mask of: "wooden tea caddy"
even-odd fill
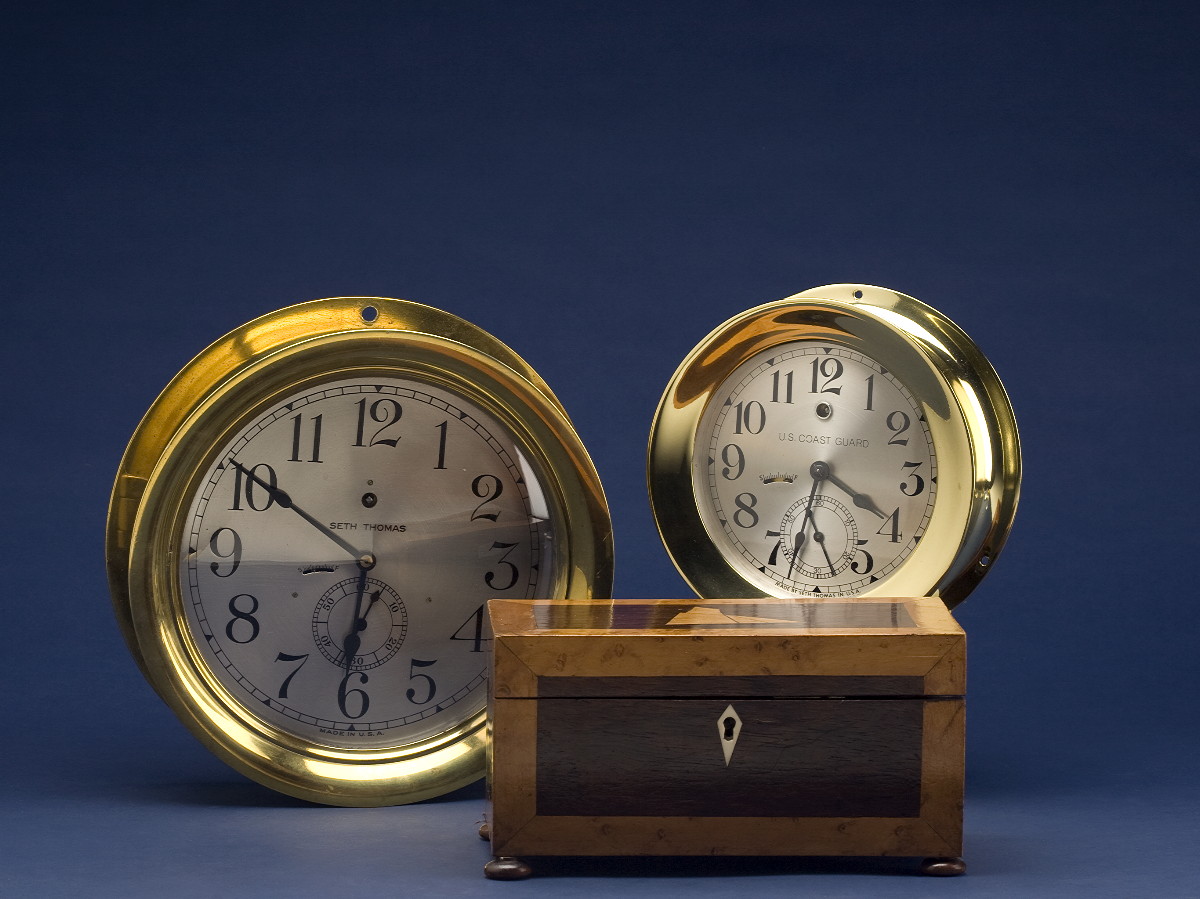
[[[965,696],[965,634],[938,598],[858,599],[591,601],[492,600],[488,605],[494,644],[490,700],[489,816],[481,831],[495,855],[484,871],[493,879],[518,879],[532,872],[524,858],[542,856],[746,855],[923,857],[923,874],[961,874]]]

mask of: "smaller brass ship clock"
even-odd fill
[[[743,312],[718,327],[688,355],[668,384],[654,419],[648,451],[648,481],[652,508],[662,539],[677,568],[699,595],[707,597],[910,596],[938,595],[952,608],[971,591],[999,555],[1010,529],[1018,501],[1021,468],[1019,438],[1012,408],[995,370],[970,338],[944,315],[911,297],[877,286],[845,284],[817,288]]]

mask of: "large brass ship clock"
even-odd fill
[[[281,792],[326,804],[363,806],[411,802],[448,792],[484,775],[488,643],[484,602],[491,597],[578,599],[609,596],[612,577],[612,527],[599,479],[560,402],[531,368],[498,340],[454,315],[404,300],[350,297],[302,303],[259,318],[214,343],[181,371],[152,406],[133,436],[118,473],[109,512],[107,558],[115,611],[135,660],[158,693],[200,740],[237,770]]]
[[[970,338],[939,311],[896,291],[858,283],[818,288],[744,312],[719,326],[686,357],[666,388],[653,423],[648,453],[648,479],[652,506],[661,536],[678,569],[702,597],[939,596],[951,607],[967,595],[994,563],[1006,540],[1017,506],[1021,468],[1019,438],[1012,408],[995,370]]]

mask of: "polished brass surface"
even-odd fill
[[[961,857],[940,858],[936,857],[923,858],[920,864],[920,873],[927,876],[946,877],[960,876],[966,872],[966,863]]]
[[[500,880],[523,880],[531,876],[533,872],[531,866],[526,862],[520,859],[512,857],[497,857],[484,864],[484,872],[487,879]]]
[[[229,437],[289,392],[338,377],[376,374],[409,377],[451,391],[489,413],[510,430],[544,480],[553,519],[561,523],[553,576],[553,595],[571,600],[609,596],[612,580],[612,532],[606,501],[593,465],[557,398],[531,368],[495,338],[453,315],[419,304],[390,299],[350,297],[316,301],[283,309],[244,325],[206,349],[176,376],[152,406],[132,438],[116,477],[108,519],[107,560],[114,610],[130,650],[150,683],[193,733],[218,756],[253,779],[293,796],[328,804],[366,806],[411,802],[439,795],[478,779],[485,771],[485,715],[482,711],[433,737],[380,750],[330,749],[266,724],[218,682],[195,645],[185,614],[178,576],[178,548],[190,498],[208,465]]]
[[[681,574],[701,597],[758,597],[772,595],[750,581],[712,539],[702,519],[692,477],[698,428],[710,398],[740,365],[763,350],[794,342],[817,341],[836,344],[870,357],[891,371],[908,389],[926,416],[940,473],[937,498],[923,539],[892,575],[859,595],[940,596],[951,608],[967,596],[1000,554],[1012,524],[1019,495],[1021,456],[1017,427],[1009,400],[995,370],[968,336],[945,316],[914,298],[888,289],[855,283],[816,288],[749,310],[720,325],[685,358],[666,388],[653,422],[648,450],[647,475],[652,508],[663,542]]]

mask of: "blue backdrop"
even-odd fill
[[[111,616],[102,555],[107,496],[124,444],[159,389],[205,344],[256,315],[305,299],[350,294],[406,297],[450,310],[487,329],[521,353],[557,391],[591,452],[607,491],[615,526],[618,597],[690,596],[660,545],[645,497],[644,456],[651,414],[680,358],[714,326],[739,310],[817,285],[848,280],[890,286],[937,306],[967,330],[993,361],[1011,395],[1023,436],[1026,476],[1014,533],[995,569],[958,613],[971,645],[966,878],[944,883],[908,878],[885,866],[783,861],[558,865],[518,890],[569,896],[617,888],[632,895],[755,892],[765,894],[1200,896],[1200,794],[1191,760],[1200,731],[1192,690],[1200,678],[1193,569],[1200,531],[1196,462],[1200,135],[1195,4],[725,3],[49,3],[7,4],[0,42],[3,198],[5,577],[3,673],[7,734],[0,797],[4,895],[299,895],[337,890],[465,895],[503,889],[481,880],[480,787],[422,806],[375,810],[322,809],[276,796],[228,771],[193,741],[140,678]]]

